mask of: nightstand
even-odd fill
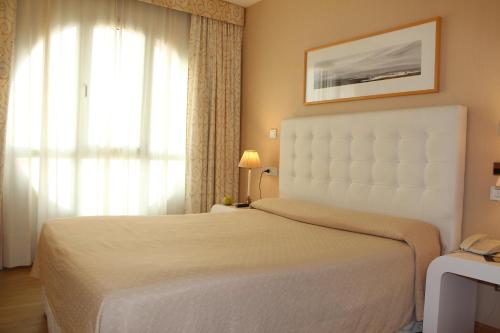
[[[246,207],[238,208],[234,206],[228,206],[221,204],[216,204],[211,207],[210,213],[214,213],[233,212],[239,210],[245,209],[249,209],[251,207]]]
[[[423,333],[459,333],[474,332],[474,325],[476,306],[477,280],[500,285],[500,264],[486,261],[482,256],[464,252],[457,252],[439,257],[432,261],[427,272],[424,316]]]

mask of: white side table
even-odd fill
[[[464,252],[459,252],[435,258],[429,266],[427,273],[424,316],[423,333],[465,333],[474,332],[474,325],[476,305],[477,280],[500,285],[500,263],[487,262],[482,256]]]
[[[216,204],[211,207],[210,213],[217,213],[228,212],[232,212],[243,209],[249,209],[249,207],[246,207],[238,208],[234,206],[228,206],[221,204]]]

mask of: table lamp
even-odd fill
[[[246,206],[247,204],[248,206],[251,202],[250,194],[251,184],[251,170],[254,168],[260,168],[261,164],[258,152],[254,150],[245,150],[239,163],[239,167],[242,168],[247,168],[248,170],[247,196]]]

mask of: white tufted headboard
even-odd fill
[[[374,212],[417,219],[433,224],[440,229],[445,253],[457,248],[461,238],[467,111],[463,106],[442,106],[426,108],[295,118],[282,121],[280,164],[280,197],[293,198],[345,208]]]

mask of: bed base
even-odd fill
[[[44,289],[43,291],[42,289],[42,294],[44,307],[44,311],[47,321],[48,332],[51,333],[61,333],[62,331],[58,325],[56,321],[52,310],[47,300]]]
[[[48,333],[62,333],[61,329],[58,325],[55,319],[54,314],[48,302],[44,291],[42,291],[42,294],[44,306],[44,311],[47,321]],[[416,322],[417,321],[412,321],[406,325],[396,332],[394,333],[418,333],[422,332],[422,321]]]

